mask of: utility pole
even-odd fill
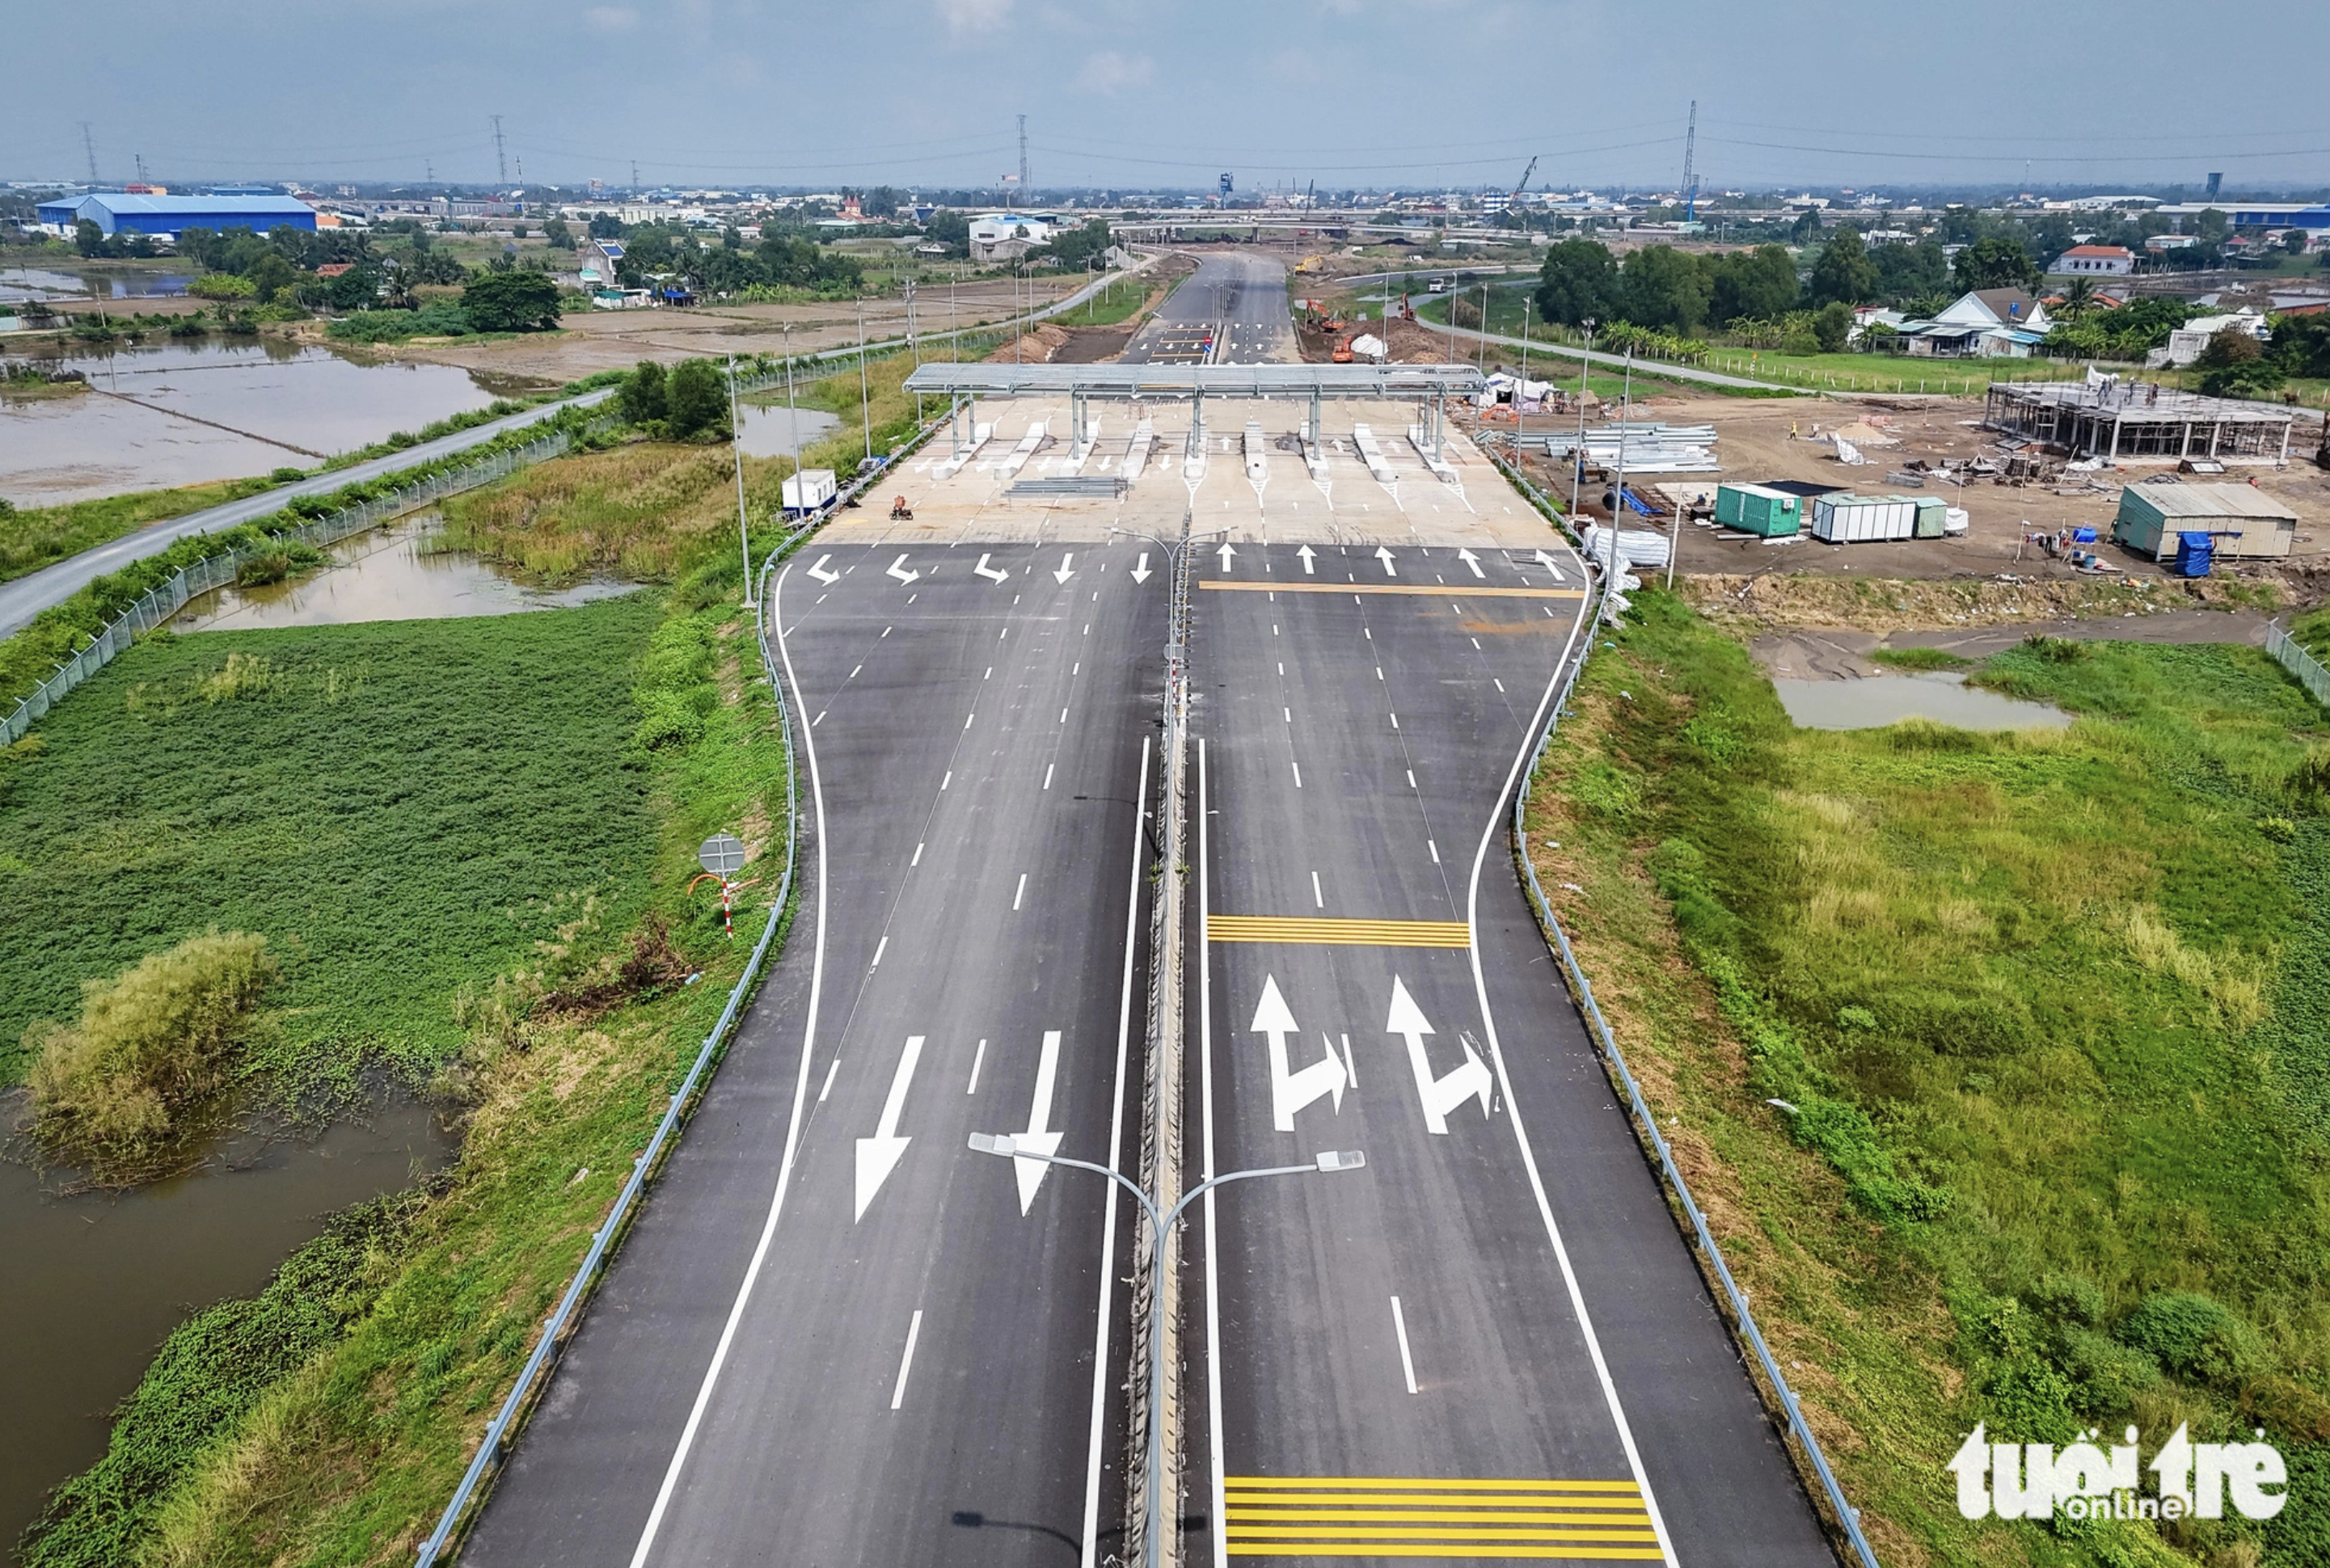
[[[94,153],[90,121],[84,120],[79,123],[82,131],[90,181],[92,185],[101,183]]]
[[[744,571],[744,590],[743,609],[754,609],[744,485],[742,465],[742,431],[738,413],[734,357],[731,352],[727,356],[727,386],[731,413],[732,441],[739,512],[740,551]]]
[[[1696,100],[1691,100],[1686,142],[1686,154],[1683,170],[1683,184],[1687,194],[1686,222],[1695,222],[1695,207],[1697,190],[1697,180],[1695,173],[1695,144]]]
[[[142,153],[133,153],[137,182],[142,184],[147,182],[147,173],[143,159]]]
[[[866,456],[869,465],[872,458],[870,430],[870,392],[867,378],[864,316],[864,302],[862,296],[857,304],[858,354],[861,381],[861,409],[865,432]]]
[[[1029,176],[1027,141],[1027,115],[1022,113],[1018,116],[1018,148],[1019,201],[1024,207],[1028,199],[1028,180]]]
[[[508,172],[505,150],[501,114],[488,116],[493,124],[497,160],[497,177],[500,184],[507,185],[508,178]]]
[[[630,184],[630,193],[635,198],[638,193],[639,184],[639,168],[636,160],[632,160],[630,165],[631,179]]]

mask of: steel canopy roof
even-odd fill
[[[1471,395],[1485,386],[1485,378],[1474,366],[1461,364],[975,364],[926,363],[912,373],[904,384],[908,392],[996,397],[1064,396],[1106,399],[1190,399],[1198,396],[1253,399],[1326,398],[1343,400],[1391,400]]]

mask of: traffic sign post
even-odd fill
[[[732,874],[742,869],[749,855],[744,843],[734,836],[723,833],[709,837],[699,846],[698,859],[705,871],[689,883],[690,893],[705,880],[715,880],[721,884],[723,929],[733,940],[733,900],[735,892],[753,883],[732,881]]]

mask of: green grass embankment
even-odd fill
[[[409,1562],[737,977],[785,856],[784,753],[729,548],[677,557],[669,588],[581,608],[487,619],[214,633],[143,644],[71,697],[0,772],[0,909],[71,930],[5,979],[15,1016],[57,1008],[74,983],[218,921],[268,935],[284,977],[264,997],[280,1036],[242,1058],[242,1081],[256,1094],[346,1082],[360,1063],[389,1063],[466,1110],[459,1161],[428,1188],[342,1214],[256,1297],[212,1306],[177,1330],[118,1412],[106,1458],[61,1488],[24,1547],[28,1568]],[[687,893],[700,838],[724,827],[742,835],[754,856],[736,940],[720,935],[715,898]]]
[[[2330,1561],[2330,719],[2259,652],[2240,647],[2041,643],[1993,657],[1973,679],[2079,713],[2073,728],[1984,736],[1917,723],[1852,733],[1794,730],[1742,645],[1653,590],[1593,658],[1532,797],[1530,848],[1651,1102],[1885,1563],[2303,1568]],[[2079,1429],[2140,1427],[2146,1456],[2183,1422],[2194,1440],[2242,1440],[2259,1425],[2291,1457],[2292,1498],[2278,1520],[2047,1525],[1961,1519],[1943,1465],[1978,1421],[1998,1440],[2068,1442]]]
[[[274,487],[277,479],[261,477],[128,494],[41,507],[20,507],[0,512],[0,581],[6,581],[153,524],[255,495]]]

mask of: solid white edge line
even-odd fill
[[[1208,1414],[1211,1450],[1211,1517],[1214,1522],[1213,1560],[1217,1568],[1228,1568],[1225,1530],[1226,1474],[1223,1433],[1216,1191],[1204,1194]],[[1203,1179],[1209,1180],[1217,1174],[1210,1003],[1208,809],[1206,741],[1198,740],[1198,848],[1199,1008],[1200,1016]]]
[[[1413,1396],[1419,1392],[1416,1377],[1411,1350],[1400,1299],[1396,1294],[1389,1298],[1397,1341],[1401,1362],[1407,1392]]]
[[[1680,1563],[1641,1460],[1640,1455],[1589,1316],[1581,1289],[1558,1225],[1510,1081],[1485,986],[1478,932],[1478,905],[1481,873],[1522,770],[1533,754],[1568,660],[1586,625],[1583,599],[1573,627],[1496,801],[1475,855],[1468,893],[1467,921],[1470,960],[1491,1058],[1529,1180],[1611,1417],[1666,1563]]]
[[[889,1407],[894,1412],[902,1407],[904,1395],[906,1388],[923,1312],[918,1308],[912,1314],[897,1376]]]
[[[810,989],[796,1089],[777,1181],[767,1218],[630,1562],[632,1568],[644,1568],[688,1458],[756,1281],[765,1261],[790,1185],[805,1110],[819,1016],[826,946],[826,822],[821,784],[813,742],[805,726],[800,738],[809,766],[816,825],[816,927]],[[797,702],[800,688],[791,663],[781,615],[781,595],[792,566],[789,563],[778,576],[771,617],[777,628],[780,655]]]
[[[1118,1211],[1122,1201],[1112,1183],[1105,1214],[1097,1313],[1092,1411],[1081,1568],[1099,1568],[1098,1542],[1105,1412],[1111,1382],[1107,1349],[1112,1308]],[[1120,1022],[1112,1107],[1109,1167],[1117,1169],[1122,1157],[1124,1088],[1133,1000],[1145,829],[1150,739],[1144,735],[1137,791],[1124,970],[1120,1006]]]

